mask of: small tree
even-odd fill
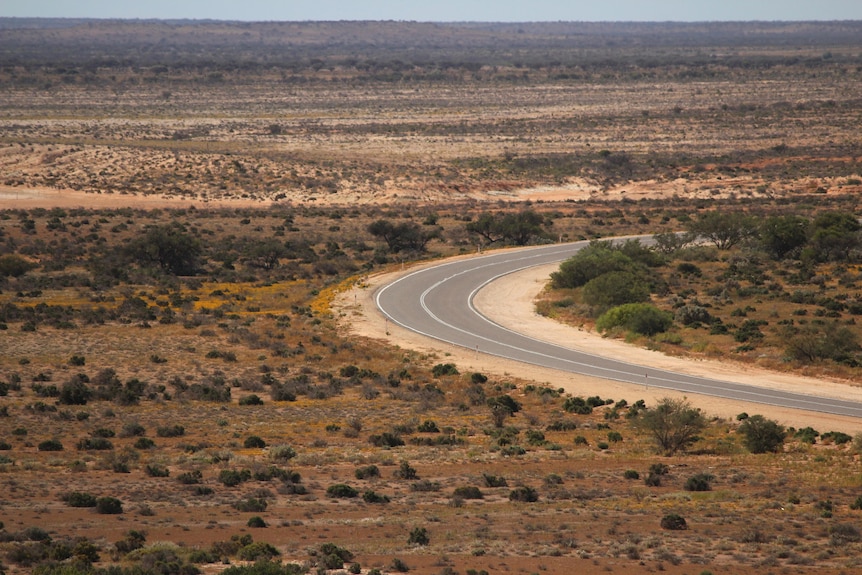
[[[782,446],[786,436],[786,432],[785,428],[774,421],[765,418],[761,415],[753,415],[743,421],[739,428],[738,432],[743,435],[743,441],[749,451],[755,453],[778,452]]]
[[[673,454],[688,447],[699,439],[698,435],[706,426],[706,420],[700,410],[692,407],[687,401],[681,399],[663,398],[655,407],[641,412],[636,420],[637,424],[649,433],[663,452],[669,455]]]

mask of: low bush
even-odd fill
[[[425,546],[430,545],[430,537],[425,527],[415,527],[410,533],[407,541],[408,545]]]
[[[354,498],[358,496],[360,492],[346,484],[333,484],[327,488],[326,493],[329,498]]]
[[[246,438],[243,445],[246,449],[253,448],[265,448],[267,444],[263,439],[258,436],[253,435]]]
[[[354,474],[355,474],[356,479],[362,480],[372,478],[376,478],[380,476],[379,468],[375,465],[368,465],[356,469]]]
[[[492,474],[483,473],[483,479],[486,487],[492,488],[503,487],[507,487],[507,482],[505,478],[501,476],[492,475]]]
[[[371,490],[366,490],[363,494],[362,498],[366,503],[375,504],[382,504],[389,503],[390,499],[388,496],[379,494]]]
[[[266,499],[251,497],[249,498],[240,500],[232,504],[234,508],[241,512],[261,512],[265,511],[268,505]]]
[[[370,443],[376,447],[396,447],[405,445],[404,440],[397,434],[389,432],[384,432],[383,434],[370,436],[369,439]]]
[[[435,377],[452,376],[460,374],[456,367],[454,363],[447,363],[445,364],[436,364],[432,369],[432,375]]]
[[[202,472],[199,470],[192,470],[194,471],[184,472],[177,476],[177,481],[182,484],[187,485],[194,485],[202,483]]]
[[[455,497],[459,497],[463,499],[482,499],[484,496],[480,489],[474,486],[462,486],[454,489],[453,495]]]
[[[711,483],[714,479],[714,476],[709,474],[701,473],[688,478],[683,488],[687,491],[701,492],[706,491],[710,491],[712,488]]]
[[[100,437],[93,438],[85,438],[80,440],[77,445],[77,450],[109,450],[113,449],[113,444],[107,439]]]
[[[170,426],[158,427],[156,432],[158,437],[169,438],[180,437],[185,435],[185,430],[183,426],[176,424],[177,425]]]
[[[59,440],[53,439],[40,442],[37,447],[39,451],[63,451],[63,445]]]
[[[167,477],[170,475],[170,471],[165,467],[161,466],[157,464],[149,464],[144,468],[147,475],[151,477]]]
[[[509,495],[509,500],[519,502],[534,502],[538,501],[538,494],[536,490],[528,486],[518,486],[511,491]]]
[[[651,336],[668,330],[674,321],[670,313],[663,311],[648,303],[626,303],[610,309],[601,315],[596,322],[596,328],[600,331],[607,331],[618,327],[642,335]]]
[[[250,395],[240,398],[238,403],[242,406],[255,406],[264,405],[263,400],[259,396],[255,394]]]
[[[266,522],[259,516],[253,516],[247,520],[247,526],[251,528],[266,528],[267,526]]]
[[[408,461],[402,461],[399,467],[399,469],[394,472],[394,476],[399,479],[409,480],[413,480],[418,479],[418,475],[416,469],[411,466]]]
[[[223,469],[220,473],[218,479],[223,485],[230,487],[234,487],[242,483],[250,480],[252,476],[250,471],[246,469],[242,470],[230,469]]]
[[[269,457],[277,461],[286,461],[296,457],[297,453],[291,446],[283,444],[271,447],[269,451]]]
[[[122,501],[114,497],[99,497],[96,502],[96,511],[101,514],[123,514],[123,506]]]
[[[133,437],[142,436],[145,434],[146,430],[142,424],[135,422],[131,422],[123,425],[123,427],[120,433],[120,437]]]
[[[661,528],[668,530],[683,530],[687,529],[687,522],[683,517],[677,514],[668,514],[663,517],[660,522]]]
[[[72,492],[63,496],[61,499],[71,507],[86,508],[96,507],[97,503],[97,498],[89,493],[83,492]]]
[[[136,449],[145,450],[154,448],[156,444],[152,439],[145,437],[139,437],[134,443],[133,445]]]
[[[279,556],[280,552],[275,547],[268,543],[264,542],[254,542],[246,545],[237,552],[237,558],[244,561],[257,561],[263,559],[270,559]],[[226,570],[225,573],[230,570]]]

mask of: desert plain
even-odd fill
[[[576,24],[281,23],[0,20],[0,290],[0,570],[6,573],[380,572],[449,573],[853,573],[861,567],[862,423],[855,419],[675,394],[542,370],[435,343],[386,324],[373,307],[374,287],[416,266],[521,242],[521,237],[481,235],[471,223],[538,213],[525,244],[685,231],[712,212],[744,214],[749,224],[790,216],[821,222],[824,214],[858,215],[862,176],[862,47],[861,23]],[[856,329],[860,273],[858,229],[849,229],[840,255],[766,257],[760,233],[723,250],[706,246],[664,260],[649,301],[665,310],[707,303],[714,326],[674,323],[670,338],[599,333],[581,292],[547,289],[551,268],[511,277],[480,294],[481,309],[504,325],[656,365],[850,399],[862,396]],[[652,408],[667,397],[682,399],[705,416],[699,439],[672,453],[658,449],[633,406]],[[794,330],[827,323],[849,343],[841,354],[807,361],[789,352]],[[777,450],[753,454],[742,437],[743,413],[774,420],[787,435]],[[420,239],[404,247],[372,227],[382,220]],[[574,398],[590,398],[590,413],[572,411]],[[748,321],[759,337],[737,339]],[[667,517],[683,517],[686,529],[673,528]]]

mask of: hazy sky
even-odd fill
[[[862,0],[424,0],[143,0],[135,1],[113,0],[0,0],[0,16],[37,17],[143,18],[181,18],[235,20],[399,20],[434,21],[704,21],[730,20],[862,20]]]

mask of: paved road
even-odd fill
[[[379,289],[375,295],[376,305],[389,320],[410,330],[448,343],[496,356],[563,371],[658,388],[791,408],[862,418],[862,403],[786,392],[754,386],[705,378],[637,365],[611,358],[596,356],[519,334],[495,323],[477,311],[473,305],[473,297],[485,285],[504,276],[530,267],[562,261],[587,245],[587,241],[502,252],[450,262],[413,272]]]

